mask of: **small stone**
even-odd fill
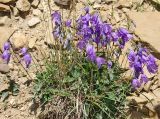
[[[101,4],[102,0],[96,0],[95,2],[99,4]]]
[[[5,90],[9,88],[9,84],[6,84],[5,82],[5,84],[1,82],[0,87],[0,91],[1,93],[4,89]]]
[[[153,91],[153,94],[158,98],[160,98],[160,88],[157,88],[157,89]]]
[[[40,2],[40,0],[34,0],[31,5],[34,7],[38,7],[38,6]]]
[[[152,87],[153,82],[151,81],[149,81],[145,84],[144,89],[146,92],[149,92],[151,85]]]
[[[93,5],[94,10],[95,9],[103,8],[102,7],[100,4],[96,3]]]
[[[17,100],[13,98],[11,100],[10,98],[9,104],[13,107],[17,107]]]
[[[6,64],[0,64],[0,72],[3,73],[8,73],[9,71],[9,66]]]
[[[15,7],[13,7],[13,14],[16,18],[19,14],[19,12],[17,8]]]
[[[31,18],[28,22],[28,26],[31,27],[32,27],[40,23],[41,21],[38,17],[35,17]]]
[[[31,50],[34,46],[37,40],[36,38],[33,38],[29,40],[29,45],[28,45],[30,49],[31,47]]]
[[[149,101],[148,100],[148,99],[143,97],[131,96],[129,96],[126,98],[129,102],[136,101],[136,103],[140,104],[144,104]]]
[[[130,0],[119,0],[118,4],[117,2],[117,7],[120,8],[130,8],[132,5],[132,1]]]
[[[25,84],[28,80],[28,78],[26,77],[22,77],[18,79],[21,84]]]
[[[14,2],[16,0],[0,0],[0,3],[7,3]]]
[[[31,6],[28,0],[19,0],[16,2],[16,6],[20,11],[25,12],[29,11]]]
[[[0,12],[10,12],[10,7],[7,5],[1,4],[0,2]]]
[[[42,12],[38,9],[34,9],[33,11],[33,15],[36,16],[38,16],[42,14]]]
[[[27,47],[28,43],[28,39],[24,34],[20,33],[16,33],[15,35],[14,33],[12,40],[11,38],[11,43],[12,43],[15,49],[19,49],[23,47]]]
[[[54,0],[55,3],[59,5],[67,6],[70,5],[71,0]]]
[[[8,24],[9,20],[8,16],[3,16],[5,17],[1,17],[0,20],[0,26],[4,26],[4,25]]]
[[[95,2],[95,0],[89,0],[89,1],[92,6]]]

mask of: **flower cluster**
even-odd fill
[[[59,12],[57,11],[56,11],[51,15],[52,17],[52,21],[53,21],[55,25],[53,33],[53,35],[57,40],[58,38],[63,45],[63,47],[65,50],[68,46],[70,42],[71,36],[70,30],[71,24],[71,20],[68,20],[66,21],[64,27],[65,25],[66,29],[62,29],[62,26],[64,28],[62,23],[61,20],[61,16]]]
[[[10,46],[9,42],[5,42],[3,46],[3,50],[4,50],[1,56],[5,63],[8,63],[10,59],[10,53],[9,52]]]
[[[10,55],[11,56],[9,51],[10,49],[10,43],[9,42],[5,42],[3,46],[3,50],[4,50],[1,56],[4,61],[4,63],[8,63],[10,59]],[[28,68],[31,62],[31,57],[29,53],[27,53],[27,48],[21,48],[20,51],[21,55],[22,54],[24,62],[25,62],[26,68]]]
[[[60,41],[60,43],[62,43],[65,49],[67,47],[71,39],[72,35],[79,39],[76,45],[76,46],[80,51],[81,52],[85,52],[86,58],[88,60],[97,64],[98,70],[103,65],[107,65],[109,70],[110,69],[111,69],[114,62],[115,61],[111,58],[114,58],[114,54],[118,60],[120,55],[117,51],[121,52],[127,42],[131,39],[132,39],[132,35],[128,32],[128,30],[122,27],[118,28],[119,29],[114,29],[111,24],[102,21],[98,13],[96,12],[92,14],[89,13],[89,8],[85,6],[84,10],[84,14],[78,17],[74,31],[77,31],[73,33],[70,32],[73,30],[70,30],[71,26],[71,20],[66,21],[63,25],[60,14],[57,10],[52,14],[52,18],[55,24],[54,30],[53,33],[54,37]],[[143,66],[146,66],[149,72],[152,73],[156,73],[157,71],[157,66],[154,58],[150,53],[148,56],[146,49],[142,48],[140,48],[136,51],[130,50],[129,55],[128,53],[128,58],[130,66],[128,67],[133,70],[134,74],[134,78],[132,81],[132,85],[135,89],[141,86],[142,83],[145,83],[149,80],[143,70]],[[99,48],[100,49],[104,51],[105,57],[99,56],[98,57],[99,52]],[[111,49],[108,54],[107,50],[110,48]],[[95,47],[96,45],[97,49],[95,51]]]
[[[146,66],[149,73],[153,73],[153,74],[157,72],[157,67],[158,67],[156,63],[155,58],[154,59],[153,55],[149,54],[147,54],[147,52],[145,48],[138,48],[136,51],[130,50],[128,54],[129,65],[129,69],[130,68],[133,70],[134,74],[134,79],[132,81],[132,85],[134,89],[138,88],[140,87],[142,83],[146,83],[148,80],[148,79],[144,71],[143,72],[143,67]],[[138,80],[139,78],[140,80],[140,81]]]
[[[25,48],[21,48],[20,51],[21,55],[22,54],[24,62],[25,62],[26,68],[28,68],[31,63],[31,57],[29,53],[27,53],[27,51],[28,49],[24,47]]]

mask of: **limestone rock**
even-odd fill
[[[0,64],[0,72],[3,73],[8,73],[9,71],[9,66],[6,64]]]
[[[40,0],[34,0],[31,5],[34,7],[38,7],[38,6],[40,2]]]
[[[13,7],[13,15],[17,17],[19,13],[18,9],[15,7]]]
[[[31,18],[28,22],[28,26],[31,27],[32,27],[36,25],[42,21],[37,17],[35,17]]]
[[[10,7],[7,5],[1,4],[0,2],[0,12],[10,12]]]
[[[133,20],[136,25],[135,32],[141,39],[140,42],[142,42],[143,45],[148,47],[151,51],[151,52],[156,58],[160,59],[160,47],[159,49],[160,43],[160,13],[158,12],[129,12],[129,17]]]
[[[37,40],[36,38],[33,38],[29,40],[29,45],[28,45],[30,49],[31,47],[31,50],[34,46]]]
[[[12,39],[11,38],[11,43],[12,43],[14,48],[17,49],[19,49],[23,47],[27,47],[28,43],[28,39],[24,34],[20,33],[16,33],[16,35],[15,33]]]
[[[28,0],[19,0],[16,2],[16,6],[20,11],[24,12],[29,11],[31,6]]]
[[[0,38],[1,36],[0,41],[0,48],[1,52],[3,49],[3,45],[9,38],[13,32],[13,29],[12,29],[8,27],[0,27]]]
[[[9,84],[0,84],[0,92],[9,88]]]
[[[16,0],[0,0],[0,3],[5,3],[14,2]]]
[[[148,99],[144,97],[130,96],[129,96],[125,99],[128,99],[126,100],[130,102],[133,101],[137,101],[135,102],[139,104],[143,104],[149,101],[148,100]]]
[[[117,2],[117,7],[120,8],[130,8],[132,5],[132,1],[130,0],[119,0],[118,4]]]
[[[36,16],[38,16],[42,14],[42,12],[38,9],[34,9],[33,11],[33,15]]]
[[[3,16],[5,17],[1,17],[0,20],[0,26],[3,26],[8,24],[10,20],[9,20],[8,16]]]

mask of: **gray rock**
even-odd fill
[[[9,71],[9,66],[6,64],[0,64],[0,72],[3,73],[8,73]]]
[[[24,12],[29,11],[31,6],[28,0],[19,0],[16,2],[16,6],[20,11]]]
[[[35,17],[31,18],[28,22],[28,26],[31,27],[32,27],[36,25],[42,21],[37,17]]]

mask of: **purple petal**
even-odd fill
[[[97,57],[96,60],[96,61],[98,68],[102,68],[100,67],[104,64],[106,64],[106,60],[105,59],[101,57]]]
[[[3,46],[4,51],[5,50],[9,50],[10,48],[10,43],[9,42],[5,42]]]
[[[1,56],[2,58],[5,62],[6,63],[8,63],[10,59],[10,54],[8,50],[5,50],[2,54]]]
[[[25,62],[26,68],[28,68],[31,62],[31,58],[30,54],[25,54],[23,58],[24,62]]]

